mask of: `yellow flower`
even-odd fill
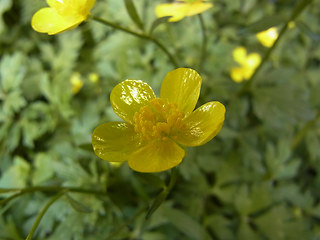
[[[216,136],[222,127],[225,117],[225,109],[224,105],[216,101],[206,103],[194,111],[199,96],[202,79],[196,71],[186,68],[179,68],[168,73],[163,82],[161,87],[160,98],[156,98],[155,94],[149,85],[139,80],[126,80],[115,86],[111,93],[110,100],[113,109],[118,116],[122,118],[125,122],[107,122],[97,127],[94,131],[92,137],[92,144],[96,155],[104,160],[114,162],[121,162],[128,161],[129,166],[136,171],[143,172],[160,172],[174,167],[180,163],[186,154],[183,146],[198,146],[206,143]]]
[[[274,43],[278,37],[278,31],[276,27],[271,27],[273,28],[270,28],[265,31],[260,32],[256,35],[261,44],[266,47],[271,47]]]
[[[74,72],[76,73],[73,73],[70,79],[70,83],[72,84],[73,88],[73,94],[77,94],[83,86],[83,82],[81,78],[81,74],[78,72]]]
[[[205,11],[213,6],[213,4],[209,3],[204,0],[177,0],[179,1],[173,3],[161,4],[156,7],[155,11],[158,18],[168,16],[172,16],[169,20],[169,22],[175,22],[179,21],[185,17],[196,15],[201,13]]]
[[[89,14],[91,9],[95,3],[95,0],[47,0],[49,7],[43,8],[39,10],[33,15],[32,19],[31,24],[34,30],[43,33],[47,33],[50,35],[57,34],[75,27],[79,25],[82,22],[86,20]]]
[[[96,73],[93,72],[89,74],[89,78],[90,82],[95,83],[99,81],[99,75]]]
[[[243,47],[237,47],[233,52],[233,57],[236,62],[241,66],[239,67],[233,68],[231,71],[231,78],[236,82],[243,82],[241,81],[246,80],[250,79],[250,78],[261,61],[261,59],[260,55],[256,53],[252,53],[248,55],[246,49]]]

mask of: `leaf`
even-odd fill
[[[281,15],[275,15],[264,17],[256,22],[253,23],[245,28],[240,30],[240,34],[244,34],[257,33],[268,29],[272,27],[276,26],[285,22],[287,18],[283,15],[279,14]]]
[[[11,8],[12,4],[12,0],[1,0],[0,3],[0,34],[4,32],[5,28],[5,26],[2,16],[5,12]]]
[[[127,11],[131,18],[138,27],[142,30],[144,29],[143,23],[142,22],[140,18],[133,2],[133,0],[124,0],[125,2],[125,4]]]
[[[69,194],[66,194],[68,200],[70,204],[73,208],[74,209],[79,212],[86,213],[91,213],[92,211],[91,209],[80,202],[71,197]]]
[[[166,23],[168,23],[169,18],[171,18],[171,16],[166,16],[164,17],[158,18],[155,20],[153,22],[151,26],[149,31],[149,35],[151,35],[156,28],[160,25]]]
[[[162,208],[162,212],[163,216],[167,218],[169,220],[170,224],[173,224],[180,232],[193,239],[200,240],[204,240],[211,239],[209,235],[203,227],[195,220],[185,213],[183,211],[167,207],[163,207],[165,208]]]

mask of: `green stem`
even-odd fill
[[[139,33],[123,27],[109,21],[96,16],[91,15],[91,19],[92,19],[103,24],[127,33],[133,35],[137,37],[151,41],[157,45],[168,57],[172,64],[177,68],[179,65],[176,60],[173,56],[164,45],[155,38],[151,36],[144,33]]]
[[[122,229],[126,227],[130,224],[146,210],[146,208],[143,208],[141,209],[134,215],[129,219],[121,225],[115,230],[111,233],[110,232],[109,236],[105,239],[108,240],[114,239],[114,236],[118,234],[118,233],[122,231]]]
[[[199,71],[201,72],[203,68],[204,62],[205,64],[206,56],[207,40],[206,27],[204,21],[204,20],[201,14],[198,14],[199,18],[201,27],[202,34],[202,38],[201,53],[199,65]]]
[[[53,197],[44,207],[41,211],[33,225],[32,228],[29,233],[26,239],[27,240],[31,240],[35,231],[41,220],[44,215],[50,206],[61,197],[67,192],[67,190],[63,190]]]
[[[104,195],[107,193],[100,191],[90,190],[86,189],[71,187],[57,187],[53,186],[55,187],[38,187],[20,188],[0,189],[0,193],[11,193],[16,192],[16,194],[5,199],[1,201],[0,200],[0,205],[5,204],[14,199],[24,194],[30,193],[38,191],[45,192],[57,192],[64,191],[81,193],[86,194]]]
[[[307,133],[317,122],[320,118],[320,111],[319,111],[314,119],[311,120],[307,122],[303,128],[297,134],[293,140],[291,145],[291,149],[294,150],[303,139]]]
[[[261,62],[251,77],[244,85],[240,92],[241,94],[245,92],[251,88],[258,73],[267,61],[274,50],[284,35],[288,28],[288,26],[289,22],[294,21],[303,11],[313,0],[303,0],[299,2],[298,3],[293,10],[291,15],[290,17],[282,28],[276,40],[273,44],[271,48],[268,49],[263,57]]]

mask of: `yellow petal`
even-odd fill
[[[167,74],[162,84],[161,89],[161,98],[168,98],[169,102],[176,103],[180,111],[182,111],[187,115],[193,111],[195,107],[199,97],[202,80],[200,76],[195,70],[188,68],[179,68],[172,71]]]
[[[219,102],[210,102],[203,105],[197,109],[186,118],[183,121],[186,126],[186,130],[179,135],[177,137],[176,141],[180,144],[186,146],[197,146],[205,144],[218,134],[222,127],[225,117],[225,109],[224,105]]]
[[[139,111],[141,107],[147,105],[150,100],[155,98],[155,94],[150,86],[142,81],[138,80],[125,80],[114,87],[111,93],[110,98],[111,104],[115,113],[124,120],[132,124],[133,124],[133,117],[135,113]]]
[[[138,148],[140,142],[133,128],[130,124],[122,122],[109,122],[98,126],[94,131],[92,135],[92,143],[95,154],[102,159],[107,161],[116,162],[128,161],[128,155],[130,154]]]
[[[243,65],[245,63],[247,55],[247,52],[245,48],[243,47],[238,47],[234,49],[233,53],[233,57],[235,61],[241,65]]]
[[[276,27],[271,27],[273,28],[270,28],[265,31],[260,32],[256,35],[261,44],[266,47],[271,47],[275,41],[278,37],[278,32]]]
[[[190,4],[188,4],[186,12],[186,16],[191,16],[199,14],[207,10],[213,6],[214,5],[210,3],[206,3],[199,1],[195,2]]]
[[[231,71],[231,78],[236,82],[242,82],[244,79],[244,69],[242,68],[233,68]]]
[[[43,33],[47,33],[50,35],[59,33],[72,28],[80,24],[80,23],[85,19],[79,16],[74,16],[64,17],[60,15],[52,8],[42,8],[33,15],[32,19],[31,24],[34,30]]]
[[[182,3],[171,3],[166,4],[161,4],[156,7],[155,10],[157,17],[159,18],[167,16],[172,16],[169,20],[169,22],[175,22],[179,21],[185,17],[186,11],[186,4]]]
[[[141,172],[158,172],[167,170],[176,166],[181,163],[182,160],[185,155],[185,151],[175,143],[169,139],[164,141],[160,140],[153,141],[148,144],[132,154],[131,155],[128,162],[130,167],[136,171]]]
[[[255,69],[261,62],[261,58],[259,54],[255,53],[252,53],[248,55],[246,63],[246,67],[253,69]]]

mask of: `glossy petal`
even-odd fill
[[[186,13],[186,16],[191,16],[199,14],[207,10],[213,6],[214,5],[210,3],[206,3],[198,1],[193,3],[192,3],[188,5]]]
[[[179,146],[174,142],[169,139],[163,141],[159,140],[153,141],[148,144],[132,154],[129,159],[129,166],[136,171],[141,172],[158,172],[167,170],[176,166],[181,163],[182,160],[185,155],[185,151]]]
[[[188,68],[179,68],[168,73],[163,82],[161,88],[161,98],[167,98],[170,102],[175,103],[178,105],[179,110],[183,111],[187,115],[193,111],[195,107],[199,97],[202,80],[199,74],[195,70]]]
[[[141,107],[147,105],[150,100],[155,98],[155,95],[152,89],[148,84],[143,82],[139,80],[127,80],[120,83],[113,88],[110,98],[111,104],[115,113],[124,120],[132,124],[133,122],[133,117],[135,113],[139,111]]]
[[[95,154],[102,159],[108,161],[114,162],[118,162],[127,161],[129,157],[128,157],[132,152],[137,150],[139,146],[139,140],[133,128],[130,124],[122,122],[109,122],[98,126],[94,131],[92,135],[92,143]]]
[[[175,22],[179,21],[184,18],[187,10],[186,8],[186,4],[182,3],[171,3],[173,4],[167,3],[169,4],[161,4],[156,7],[155,10],[157,17],[159,18],[167,16],[172,16],[169,20],[169,22]]]
[[[59,33],[72,28],[80,24],[84,19],[84,18],[77,16],[64,17],[58,14],[59,13],[52,8],[42,8],[33,15],[32,19],[31,24],[34,30],[43,33],[47,33],[50,35]]]
[[[225,109],[224,105],[219,102],[210,102],[203,105],[197,109],[182,121],[186,124],[186,130],[179,135],[176,140],[180,144],[186,146],[197,146],[202,145],[209,141],[218,134],[222,127],[225,117]]]

